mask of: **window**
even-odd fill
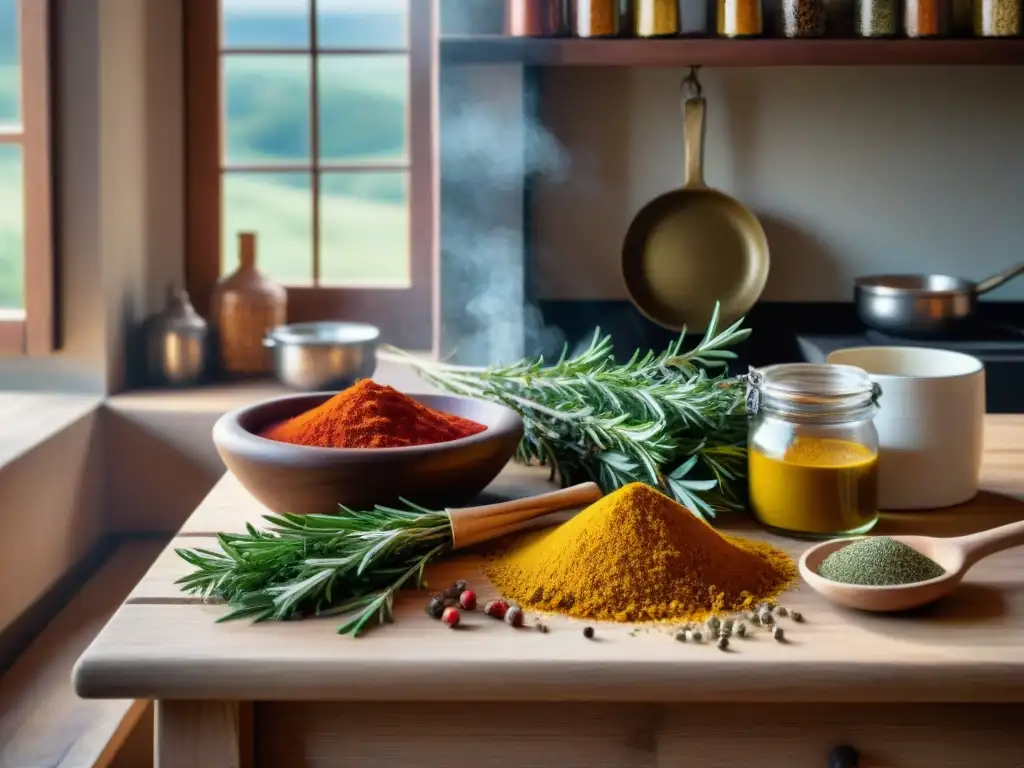
[[[326,319],[360,319],[380,326],[388,340],[419,349],[431,348],[436,337],[434,303],[437,237],[436,62],[436,0],[187,0],[186,7],[187,65],[188,286],[199,307],[206,308],[217,279],[237,268],[237,233],[256,232],[259,269],[289,288],[289,322]]]
[[[54,343],[53,300],[53,234],[52,230],[49,105],[50,83],[49,50],[49,2],[45,0],[0,0],[0,352],[42,354],[52,351]]]

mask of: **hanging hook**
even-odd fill
[[[698,98],[702,98],[703,89],[698,76],[698,72],[700,65],[691,66],[688,74],[684,79],[682,83],[682,90],[684,98],[689,98],[692,96],[687,94],[688,88],[693,97]]]

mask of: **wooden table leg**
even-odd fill
[[[252,703],[212,701],[176,701],[156,701],[155,709],[154,768],[197,768],[202,765],[220,768],[252,768]]]

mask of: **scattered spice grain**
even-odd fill
[[[785,553],[766,543],[723,536],[678,503],[645,484],[632,483],[608,495],[556,528],[528,534],[487,565],[487,574],[504,595],[538,611],[562,612],[576,617],[619,622],[701,620],[725,611],[737,611],[774,596],[790,586],[797,574],[793,562]]]
[[[787,617],[788,613],[788,609],[783,606],[779,606],[775,612],[778,616],[783,618]]]
[[[746,635],[746,624],[741,623],[736,626],[736,635],[742,638]]]
[[[368,379],[364,379],[318,406],[297,416],[271,426],[261,432],[260,436],[270,440],[304,446],[328,448],[391,448],[443,443],[473,435],[486,430],[485,425],[426,407],[410,397],[388,386],[379,385]]]
[[[775,626],[772,631],[772,635],[775,640],[781,642],[784,640],[784,629],[780,626]]]
[[[703,636],[700,630],[695,629],[692,633],[692,638],[694,641],[699,643],[703,640]]]
[[[595,632],[592,626],[588,626],[583,629],[583,634],[585,638],[589,639],[593,639],[595,635]]]
[[[790,615],[793,621],[797,623],[802,623],[803,619],[802,613],[798,611],[792,611]]]
[[[675,639],[680,642],[686,642],[688,638],[687,637],[687,629],[680,629],[675,632]]]
[[[475,593],[470,590],[464,590],[459,597],[459,604],[462,609],[472,611],[476,609],[477,605],[477,598]]]
[[[729,645],[729,640],[727,636],[723,636],[718,639],[717,646],[720,650],[727,650]]]
[[[508,607],[504,615],[505,622],[514,627],[522,627],[524,620],[524,615],[522,610],[519,606],[513,605]]]
[[[877,536],[856,541],[834,552],[824,559],[818,569],[819,575],[832,581],[849,584],[872,586],[888,586],[910,584],[937,578],[945,573],[942,567],[916,550],[889,537]]]

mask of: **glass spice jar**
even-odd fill
[[[619,18],[620,10],[617,0],[575,0],[573,10],[575,35],[582,38],[597,37],[615,37],[619,31]]]
[[[567,33],[567,22],[563,0],[506,0],[506,25],[507,35],[519,37],[534,37],[559,36]]]
[[[866,38],[887,37],[895,36],[898,31],[898,8],[896,0],[856,0],[855,7],[855,31],[858,36]]]
[[[825,8],[823,0],[781,0],[781,31],[784,37],[791,38],[810,38],[823,36],[825,32]]]
[[[774,365],[749,373],[747,408],[751,418],[748,446],[749,505],[758,521],[768,528],[785,534],[813,538],[859,535],[869,531],[878,521],[878,436],[873,421],[881,391],[863,370],[851,366],[803,363]]]
[[[637,37],[650,37],[673,36],[678,34],[680,30],[680,24],[678,0],[636,0],[634,12],[634,32]]]
[[[903,10],[904,24],[904,31],[907,37],[912,38],[947,36],[949,34],[952,10],[951,0],[904,0]]]
[[[974,0],[974,33],[980,37],[1014,37],[1021,35],[1021,0]]]
[[[717,34],[724,37],[749,37],[760,36],[763,32],[763,21],[761,0],[717,0]]]

